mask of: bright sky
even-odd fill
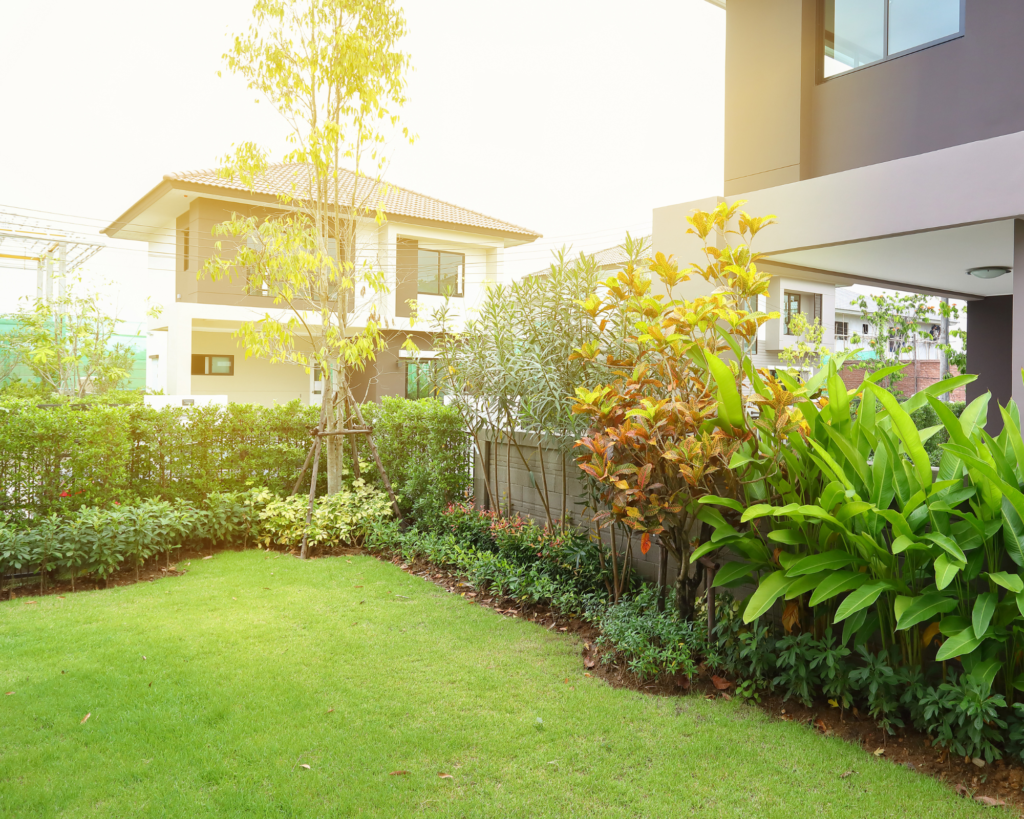
[[[396,145],[388,178],[394,183],[537,230],[546,238],[516,253],[507,268],[514,275],[546,267],[552,248],[567,244],[589,252],[621,243],[626,231],[649,232],[652,208],[722,192],[724,12],[701,0],[652,0],[626,5],[608,0],[521,0],[513,5],[472,0],[403,0],[410,31],[405,46],[414,63],[404,120],[420,138],[414,146]],[[258,104],[237,78],[217,78],[229,34],[247,25],[251,3],[244,0],[181,0],[169,6],[125,0],[6,2],[0,32],[0,76],[5,77],[0,138],[0,210],[26,209],[62,228],[94,235],[170,172],[215,166],[234,143],[253,139],[279,156],[284,150],[285,125],[265,102]],[[109,291],[127,318],[140,319],[154,285],[143,244],[111,242],[86,268],[90,279],[114,282]],[[18,296],[34,292],[35,272],[0,269],[0,311],[13,309]]]

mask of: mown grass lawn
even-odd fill
[[[754,709],[721,701],[656,698],[610,687],[585,675],[575,641],[469,603],[386,563],[362,557],[310,561],[252,551],[192,561],[188,576],[110,590],[0,604],[0,817],[66,816],[253,817],[443,816],[488,817],[953,817],[978,815],[981,810],[935,782],[800,726],[770,722]]]

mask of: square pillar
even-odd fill
[[[185,313],[179,305],[174,305],[169,312],[165,371],[166,383],[166,390],[169,395],[188,395],[192,394],[191,383],[192,327],[191,316]]]
[[[1006,357],[1006,348],[1009,347],[1011,394],[1018,408],[1024,407],[1024,380],[1022,380],[1022,368],[1024,368],[1024,220],[1018,219],[1014,221],[1014,255],[1012,291],[1014,295],[1021,295],[1021,299],[1015,299],[1010,295],[1013,316],[1012,321],[1012,335],[1004,340],[1002,348],[1002,355],[1004,362]]]

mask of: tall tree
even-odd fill
[[[279,315],[244,323],[237,332],[249,355],[302,365],[328,375],[322,426],[329,433],[344,429],[347,419],[359,410],[351,400],[350,373],[365,368],[385,346],[383,298],[388,292],[384,263],[370,245],[365,228],[383,221],[385,146],[395,133],[410,139],[396,112],[404,102],[409,56],[398,48],[406,29],[405,17],[392,0],[256,0],[248,30],[236,36],[226,58],[228,69],[240,76],[278,111],[289,125],[291,150],[283,156],[284,168],[273,168],[278,186],[286,184],[278,212],[266,218],[238,215],[214,228],[217,235],[231,238],[229,253],[218,240],[216,253],[199,274],[216,278],[245,275],[250,289],[270,295],[281,309]],[[245,142],[224,160],[221,176],[241,181],[252,191],[268,181],[269,155],[253,142]],[[342,487],[343,436],[326,436],[328,487],[334,493]]]

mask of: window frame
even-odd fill
[[[818,30],[817,67],[819,83],[826,83],[907,55],[964,37],[966,21],[966,0],[960,0],[960,14],[959,29],[957,33],[945,36],[892,54],[888,54],[889,42],[889,22],[890,0],[885,0],[883,27],[883,50],[884,56],[877,60],[860,66],[848,68],[846,71],[826,77],[824,73],[825,45],[825,20],[824,5],[827,0],[819,0],[818,6],[819,20]]]
[[[834,337],[841,340],[848,340],[850,335],[849,330],[849,322],[847,321],[835,320]],[[842,332],[840,332],[840,327],[842,328]]]
[[[440,255],[443,253],[462,257],[460,287],[457,288],[457,292],[451,294],[451,298],[464,298],[466,289],[466,254],[448,250],[438,250],[417,246],[417,253],[432,253],[437,255],[437,270],[436,274],[437,292],[433,293],[422,291],[418,288],[420,283],[418,257],[417,255],[416,282],[417,296],[431,296],[446,297],[447,293],[441,292],[440,263]]]
[[[420,359],[402,359],[403,369],[404,397],[408,400],[421,400],[438,396],[438,390],[433,381],[433,371],[435,359],[418,358]],[[411,397],[409,393],[410,371],[410,366],[417,366],[417,397]],[[424,396],[418,393],[424,388],[423,375],[419,373],[419,368],[424,365],[428,377],[427,392]]]
[[[205,376],[226,377],[235,375],[234,359],[235,355],[215,354],[191,354],[191,376]],[[230,365],[230,372],[224,373],[220,373],[212,372],[213,365],[212,358],[225,358],[229,359]],[[204,359],[203,364],[204,372],[196,372],[196,359]],[[210,371],[206,371],[206,359],[209,359],[209,367]]]

